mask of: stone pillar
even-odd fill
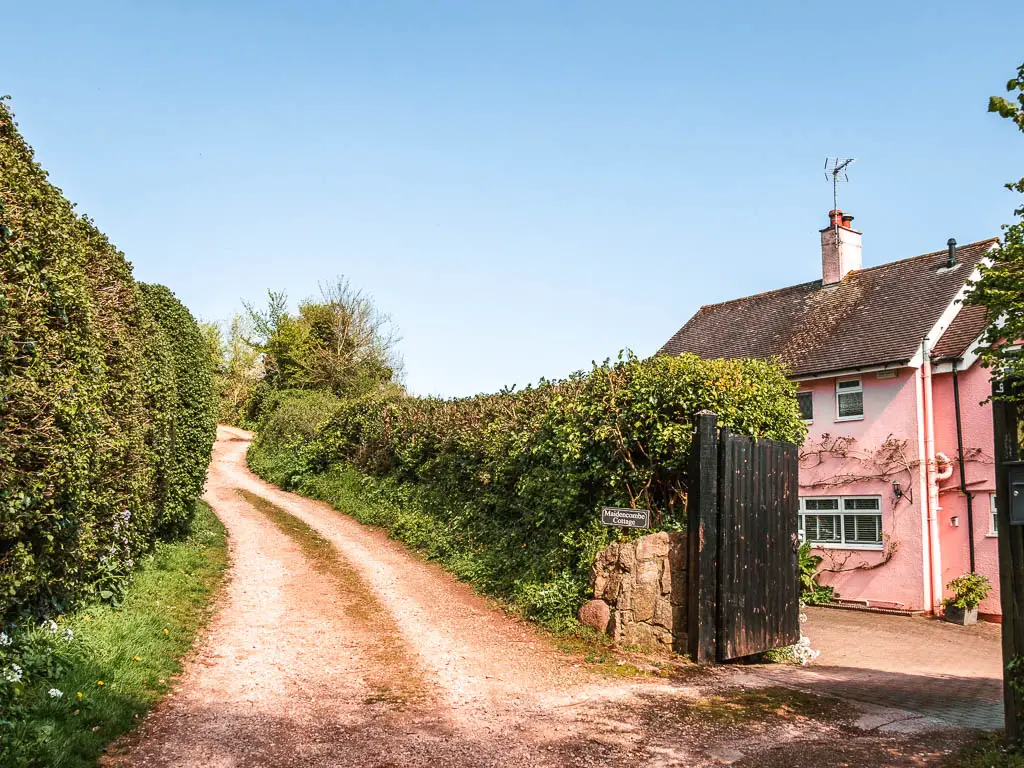
[[[608,633],[616,642],[648,648],[671,648],[681,653],[686,652],[686,533],[660,532],[629,541],[616,542],[598,554],[592,567],[591,578],[594,600],[584,605],[580,612],[580,620]]]

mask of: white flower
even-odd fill
[[[64,636],[65,640],[69,642],[73,639],[74,635],[73,631],[69,628],[65,628],[64,632]]]
[[[48,695],[52,698],[58,699],[62,697],[63,693],[58,689],[52,688],[48,691]]]
[[[16,664],[12,664],[10,667],[3,670],[3,676],[6,681],[12,683],[20,682],[22,678],[22,668]]]
[[[58,633],[58,625],[54,620],[50,619],[44,621],[41,626],[41,628],[49,629],[53,633]]]
[[[0,632],[0,647],[4,647],[12,645],[12,641],[10,637],[4,632]]]
[[[801,636],[797,644],[792,647],[794,657],[801,665],[805,665],[818,658],[820,651],[811,648],[809,638],[805,636]]]

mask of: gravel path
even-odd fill
[[[785,748],[798,746],[821,763],[838,744],[847,765],[930,765],[956,742],[945,736],[913,737],[862,733],[852,728],[856,713],[837,705],[770,697],[756,704],[758,718],[747,718],[743,707],[723,698],[708,705],[710,691],[737,691],[749,677],[728,669],[693,674],[689,679],[619,678],[593,672],[583,660],[564,654],[529,625],[509,617],[436,566],[419,559],[375,529],[364,527],[325,505],[280,490],[254,477],[244,465],[249,433],[221,427],[205,497],[228,528],[233,568],[217,614],[172,694],[146,720],[138,732],[107,754],[105,765],[198,768],[245,768],[264,766],[598,766],[797,765]]]

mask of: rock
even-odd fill
[[[648,586],[655,590],[659,590],[659,584],[661,571],[661,567],[658,561],[652,561],[641,561],[638,563],[635,581],[637,585],[641,585]]]
[[[674,533],[670,535],[670,542],[668,558],[673,568],[685,570],[687,566],[687,534],[683,533]]]
[[[654,619],[655,608],[655,604],[657,597],[653,588],[648,584],[638,584],[634,589],[632,595],[632,604],[635,620],[638,622],[646,622]]]
[[[623,642],[628,645],[634,645],[647,648],[658,648],[672,643],[671,633],[648,624],[636,623],[628,627],[628,631],[624,632]]]
[[[633,584],[628,575],[622,575],[618,584],[618,589],[615,596],[614,605],[619,610],[630,610],[632,605]]]
[[[618,564],[620,569],[628,573],[633,571],[636,563],[635,548],[629,544],[624,544],[619,548],[618,557]]]
[[[578,615],[581,623],[594,628],[603,633],[608,631],[611,614],[608,604],[602,600],[594,599],[585,603],[580,607]]]
[[[662,566],[660,580],[660,591],[662,595],[667,595],[671,594],[672,588],[672,569],[669,560],[667,559],[662,562]]]
[[[672,606],[670,602],[663,598],[657,598],[654,604],[653,623],[670,631],[673,629],[673,625],[674,615]]]
[[[666,531],[642,537],[636,541],[636,557],[638,561],[643,561],[666,557],[669,553],[670,544],[669,535]]]
[[[654,648],[677,645],[685,649],[686,610],[686,534],[661,532],[630,541],[617,541],[595,556],[590,584],[595,599],[580,607],[580,621],[609,634],[617,642]]]
[[[599,579],[603,584],[603,588],[599,594],[596,590],[596,584],[594,597],[603,599],[608,602],[614,604],[619,596],[620,588],[620,584],[622,580],[622,574],[616,570],[614,570],[607,574],[607,578]]]

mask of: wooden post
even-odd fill
[[[1024,684],[1024,669],[1017,669],[1016,663],[1012,674],[1007,668],[1015,658],[1024,660],[1024,526],[1011,526],[1009,520],[1009,487],[1007,462],[1018,460],[1021,456],[1019,421],[1020,406],[1017,402],[993,399],[996,475],[996,510],[998,537],[1000,597],[1002,616],[1002,645],[1005,731],[1010,743],[1019,744],[1024,736],[1024,725],[1021,721],[1021,715],[1024,710],[1024,698],[1011,683],[1015,680]],[[1004,395],[1011,384],[993,380],[993,397]]]
[[[708,411],[700,411],[695,418],[695,432],[691,450],[687,509],[687,562],[688,576],[687,609],[688,616],[687,650],[692,660],[697,664],[714,663],[717,659],[716,614],[718,581],[717,566],[718,532],[717,520],[718,472],[718,442],[717,415]]]

